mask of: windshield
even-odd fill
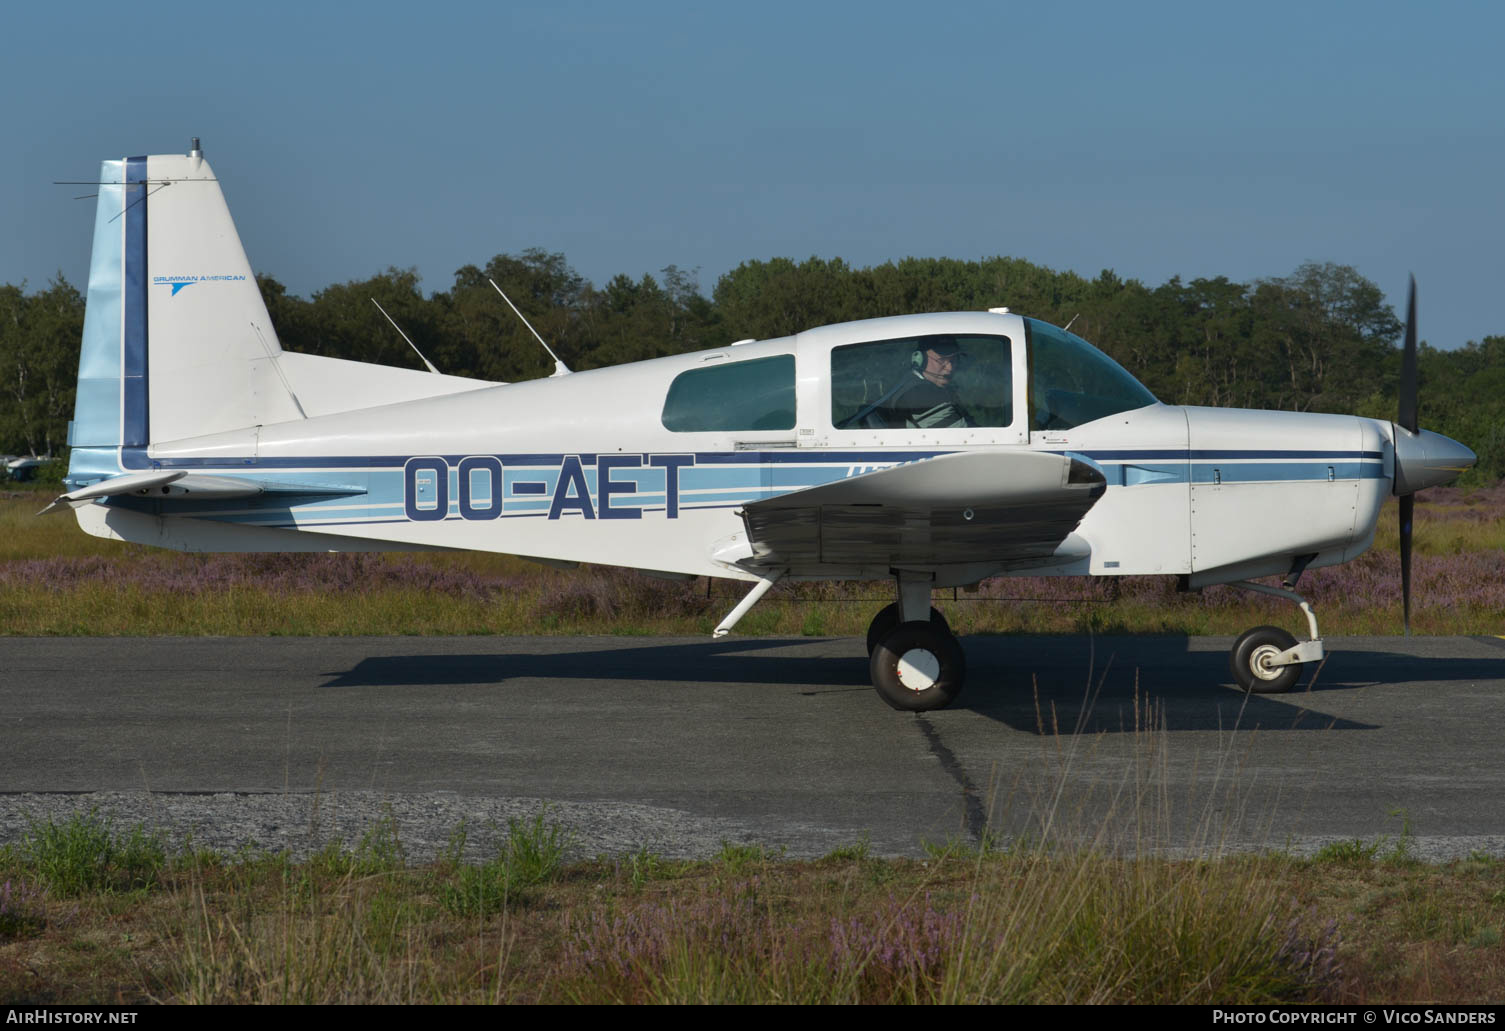
[[[1154,396],[1116,362],[1084,340],[1066,331],[1037,320],[1026,318],[1030,365],[1030,426],[1032,430],[1071,428],[1110,415],[1159,403]]]

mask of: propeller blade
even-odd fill
[[[1414,276],[1410,276],[1399,394],[1398,426],[1414,434],[1419,432],[1416,314],[1416,286]],[[1412,539],[1414,506],[1414,494],[1409,492],[1399,497],[1399,541],[1402,587],[1404,633],[1410,637]],[[1400,440],[1397,434],[1396,483],[1401,481]]]
[[[1403,605],[1404,630],[1406,636],[1410,637],[1412,530],[1414,495],[1407,494],[1399,499],[1399,520],[1400,552]]]
[[[1403,356],[1400,382],[1398,424],[1413,434],[1418,431],[1417,395],[1418,391],[1416,327],[1416,285],[1412,275],[1409,287]]]

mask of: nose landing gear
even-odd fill
[[[1283,693],[1295,685],[1305,664],[1321,660],[1325,654],[1314,611],[1306,600],[1294,591],[1246,581],[1237,581],[1228,585],[1287,599],[1297,603],[1307,618],[1312,640],[1299,643],[1294,636],[1281,628],[1270,626],[1255,627],[1240,635],[1230,652],[1230,671],[1236,682],[1245,690],[1255,693]]]

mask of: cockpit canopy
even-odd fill
[[[675,432],[783,432],[857,431],[876,444],[872,431],[905,430],[936,441],[935,431],[982,430],[980,442],[1025,441],[1030,431],[1060,430],[1157,403],[1155,397],[1117,363],[1081,338],[1042,321],[1015,316],[994,324],[958,314],[880,319],[885,328],[913,327],[932,331],[844,343],[839,336],[829,344],[829,359],[816,341],[778,340],[755,345],[764,348],[789,347],[737,361],[737,352],[706,355],[699,366],[680,372],[670,385],[661,416],[663,427]],[[815,387],[829,374],[829,390],[802,394],[796,379]],[[979,443],[978,433],[954,438]],[[949,325],[957,326],[957,332],[934,332]],[[848,329],[840,325],[818,331],[824,333]],[[876,328],[872,323],[853,323],[852,327]]]

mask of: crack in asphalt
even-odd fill
[[[975,844],[982,844],[986,830],[987,815],[978,791],[955,754],[942,740],[939,731],[923,713],[915,713],[915,719],[923,734],[930,751],[940,762],[943,769],[961,788],[964,805],[966,830]]]

